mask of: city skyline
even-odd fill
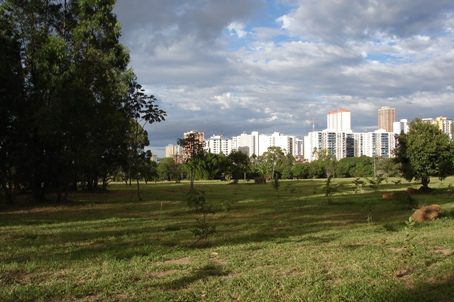
[[[317,126],[324,125],[325,113],[335,108],[348,107],[356,118],[352,122],[352,127],[361,130],[372,129],[371,120],[375,121],[376,109],[382,106],[394,106],[398,112],[396,119],[445,115],[454,117],[454,50],[454,2],[442,0],[434,3],[420,0],[414,1],[330,1],[316,2],[303,0],[159,1],[119,0],[116,10],[123,29],[122,42],[130,49],[131,65],[137,73],[138,81],[151,93],[158,97],[160,106],[168,112],[166,123],[147,126],[152,147],[165,146],[187,129],[206,129],[229,136],[239,132],[257,129],[268,134],[277,131],[292,134],[304,133],[311,130],[313,120]]]
[[[249,131],[244,130],[230,135],[226,135],[223,133],[212,133],[204,129],[196,129],[184,130],[184,132],[193,131],[203,132],[206,140],[210,139],[212,137],[221,137],[225,139],[232,139],[236,136],[247,134],[256,133],[262,135],[272,136],[278,134],[290,137],[294,137],[298,139],[302,139],[311,132],[320,132],[324,131],[358,133],[371,133],[380,130],[387,130],[379,127],[379,113],[383,106],[382,106],[377,109],[375,117],[376,117],[376,126],[371,126],[361,129],[350,127],[352,123],[355,119],[350,116],[351,111],[343,107],[334,109],[326,113],[325,118],[325,126],[312,128],[303,133],[294,134],[292,133],[286,133],[279,131],[265,132],[255,128],[253,130]],[[395,108],[387,106],[386,109],[393,109],[395,119],[391,124],[393,125],[391,131],[385,131],[391,133],[396,133],[401,131],[408,132],[408,124],[415,119],[397,118],[397,114]],[[330,124],[333,124],[329,117],[334,113],[339,113],[343,114],[348,113],[348,121],[345,125],[349,125],[343,130],[330,128]],[[431,117],[415,117],[423,120],[432,122],[436,125],[440,127],[440,118],[453,121],[452,117],[441,115]],[[166,152],[165,150],[171,145],[175,147],[176,142],[179,137],[177,137],[173,141],[162,147],[156,148],[158,156],[163,157]],[[450,135],[451,140],[454,136],[454,133]]]
[[[195,133],[204,140],[204,149],[208,152],[216,154],[222,153],[227,155],[234,151],[240,151],[250,156],[254,155],[261,156],[271,147],[279,147],[286,154],[290,154],[300,160],[313,161],[317,156],[315,151],[326,150],[339,160],[346,157],[372,156],[389,157],[394,157],[394,150],[397,145],[397,135],[402,132],[407,133],[409,129],[409,119],[401,119],[397,121],[395,107],[384,106],[377,109],[377,127],[372,131],[353,131],[351,124],[352,119],[350,111],[344,107],[329,111],[326,115],[326,128],[319,130],[314,129],[302,135],[289,135],[278,132],[271,134],[265,134],[258,131],[244,132],[236,136],[226,137],[221,134],[215,134],[205,138],[205,132],[198,130],[191,130],[190,133]],[[433,118],[422,118],[423,122],[433,124],[452,139],[454,138],[454,121],[444,116]],[[167,157],[171,153],[175,159],[180,158],[181,152],[174,152],[180,147],[170,144],[165,147]],[[174,150],[169,153],[169,149]]]

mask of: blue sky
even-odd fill
[[[398,118],[433,117],[444,114],[454,119],[454,2],[450,0],[427,1],[423,0],[343,0],[227,0],[223,1],[201,0],[118,0],[116,10],[123,32],[122,41],[130,50],[131,66],[146,89],[160,99],[160,106],[169,113],[165,122],[148,126],[152,149],[160,155],[164,146],[175,141],[183,132],[193,129],[204,131],[206,135],[219,134],[230,136],[254,130],[266,133],[278,131],[299,136],[305,135],[314,121],[318,130],[325,127],[327,112],[334,108],[345,107],[352,111],[353,126],[357,131],[375,129],[377,108],[387,104],[396,107]]]

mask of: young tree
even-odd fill
[[[185,164],[187,168],[189,173],[190,185],[190,191],[194,190],[194,185],[195,175],[198,170],[203,170],[204,146],[204,142],[199,139],[198,133],[191,132],[185,137],[178,140],[178,145],[181,146],[186,157]]]
[[[396,159],[401,165],[402,173],[407,180],[420,179],[422,184],[421,191],[429,191],[430,176],[436,176],[443,179],[451,173],[453,168],[452,153],[452,143],[447,135],[443,133],[434,125],[429,124],[417,119],[410,124],[410,128],[408,134],[401,134],[399,137],[399,143],[396,152]]]

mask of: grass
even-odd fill
[[[417,184],[382,184],[377,193],[367,188],[355,195],[352,179],[335,180],[338,190],[329,203],[323,195],[323,180],[282,181],[278,194],[270,184],[258,185],[243,183],[234,185],[218,182],[199,182],[197,188],[205,191],[207,199],[218,211],[209,217],[209,222],[216,226],[216,235],[194,246],[193,230],[196,215],[187,208],[184,197],[188,184],[161,183],[142,185],[142,202],[136,201],[135,188],[113,183],[107,193],[75,193],[70,196],[72,202],[65,205],[50,204],[32,207],[2,208],[0,214],[0,301],[49,301],[70,300],[93,301],[454,301],[454,194],[448,184],[454,184],[454,177],[441,182],[434,179],[431,185],[436,189],[431,195],[415,195],[418,204],[440,203],[446,215],[437,221],[412,226],[405,223],[412,212],[405,200],[384,201],[381,197],[383,191],[402,191]]]

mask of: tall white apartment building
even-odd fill
[[[363,155],[371,157],[380,157],[389,158],[394,157],[394,151],[396,147],[396,135],[392,132],[388,132],[383,129],[379,129],[373,132],[361,133],[355,133],[355,156],[361,156]]]
[[[351,131],[347,132],[335,132],[328,129],[321,131],[315,131],[309,132],[307,136],[304,137],[304,159],[308,161],[312,161],[317,159],[317,152],[325,150],[330,154],[334,155],[338,160],[347,157],[353,157],[355,154],[355,144],[354,135]]]
[[[274,132],[272,135],[260,134],[256,131],[254,131],[249,134],[244,133],[238,136],[232,138],[232,150],[238,150],[243,152],[251,156],[254,154],[260,156],[267,152],[269,147],[280,147],[285,154],[292,154],[293,156],[297,156],[302,155],[303,149],[303,141],[293,136],[284,135],[278,132]]]
[[[304,140],[299,138],[297,138],[295,137],[293,141],[293,156],[296,157],[302,157],[304,154]]]
[[[232,151],[232,141],[233,140],[224,138],[222,135],[213,135],[206,141],[206,145],[205,145],[208,152],[215,154],[219,154],[223,153],[225,155],[229,155]]]
[[[252,131],[251,134],[242,133],[242,134],[238,136],[234,136],[232,139],[232,150],[240,151],[243,152],[249,156],[255,155],[259,155],[259,133],[256,131]]]
[[[397,135],[401,134],[402,132],[404,133],[408,133],[409,128],[408,121],[407,119],[400,119],[402,120],[393,123],[393,133]]]
[[[351,131],[351,112],[345,108],[341,108],[333,111],[330,111],[327,115],[327,130],[331,131],[332,132],[346,132]]]
[[[396,139],[394,133],[380,129],[373,132],[362,133],[342,132],[333,132],[327,129],[322,131],[315,131],[309,132],[307,136],[304,137],[304,159],[308,161],[312,161],[317,159],[317,152],[324,150],[335,156],[337,160],[348,157],[358,157],[363,155],[371,157],[384,157],[389,158],[394,156],[394,150],[396,146]]]

